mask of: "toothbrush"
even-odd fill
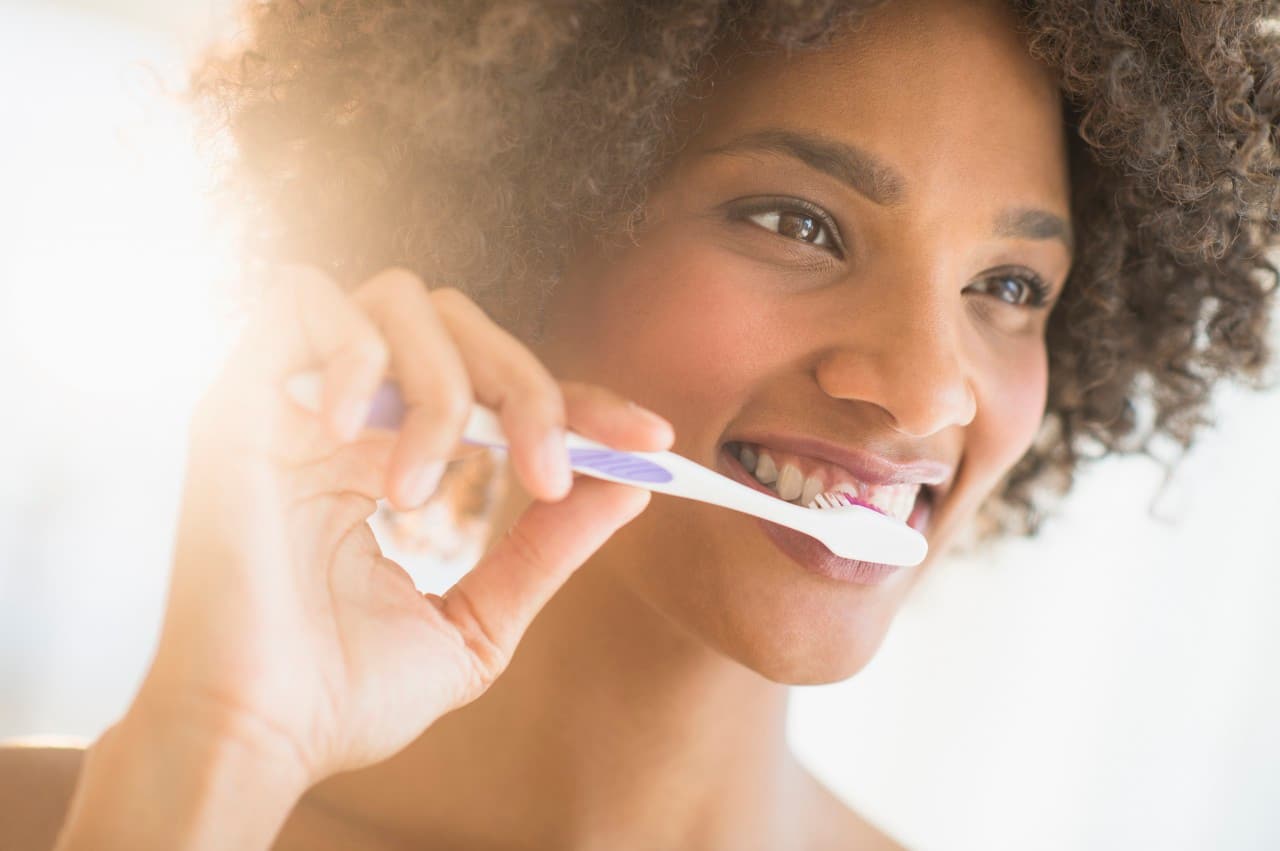
[[[798,506],[753,489],[685,457],[669,451],[628,451],[615,449],[567,430],[565,441],[572,470],[594,477],[713,504],[772,521],[816,538],[839,557],[910,567],[923,561],[928,549],[924,536],[903,522],[859,504],[845,504],[840,493],[819,494],[816,508]],[[488,407],[475,402],[463,432],[462,442],[506,451],[508,444],[497,415]],[[401,421],[406,408],[396,383],[385,379],[374,394],[365,426],[395,430]],[[317,370],[295,374],[286,381],[285,390],[294,401],[313,413],[320,413],[322,376]]]

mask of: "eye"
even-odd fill
[[[734,218],[749,221],[760,227],[784,237],[813,245],[842,256],[843,250],[837,227],[829,214],[822,208],[797,198],[764,198],[739,207],[733,213]]]
[[[834,242],[827,227],[815,217],[803,212],[782,210],[755,214],[746,218],[781,235],[823,247],[834,247]]]
[[[980,280],[995,285],[987,289],[995,294],[996,298],[1012,306],[1038,309],[1047,306],[1050,288],[1039,276],[1029,272],[997,272]]]

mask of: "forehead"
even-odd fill
[[[1069,192],[1060,96],[1051,71],[1030,56],[1017,29],[1018,20],[1003,3],[980,0],[890,0],[867,15],[858,26],[820,49],[721,56],[706,97],[696,103],[702,117],[688,152],[706,151],[759,131],[783,127],[853,144],[894,168],[903,175],[903,196],[909,208],[989,205],[993,209],[1015,202],[1033,202],[1066,211]]]

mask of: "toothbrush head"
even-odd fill
[[[881,509],[845,492],[835,491],[817,495],[807,508],[800,509],[808,513],[805,532],[818,539],[834,553],[840,557],[904,566],[914,566],[923,561],[928,552],[928,544],[924,536],[905,522],[889,515]]]

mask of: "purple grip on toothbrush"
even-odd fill
[[[382,428],[392,430],[397,429],[403,420],[405,409],[403,400],[395,384],[389,381],[383,381],[376,390],[371,401],[369,413],[366,419],[366,427]]]
[[[674,477],[669,471],[657,464],[624,452],[592,448],[575,448],[568,451],[571,465],[577,467],[588,467],[619,479],[626,479],[636,482],[663,483],[671,481]],[[405,405],[396,385],[389,381],[384,381],[373,394],[365,426],[395,430],[401,425],[405,411]],[[480,441],[465,440],[480,445],[490,445]]]
[[[624,452],[620,452],[604,449],[576,448],[569,451],[571,465],[577,467],[588,467],[620,479],[627,479],[635,482],[664,483],[672,480],[673,476],[669,471],[657,464]]]

